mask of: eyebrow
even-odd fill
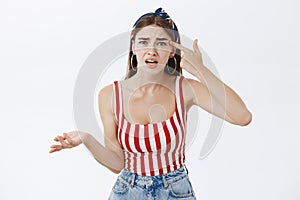
[[[166,38],[156,38],[156,40],[161,41],[169,40]],[[138,38],[138,40],[149,40],[151,38],[145,38],[142,37]]]
[[[160,41],[169,40],[167,38],[155,38]]]

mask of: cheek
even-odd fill
[[[163,58],[169,59],[168,58],[170,57],[171,51],[168,51],[164,50],[166,51],[161,51],[160,53],[160,57]]]
[[[140,51],[136,51],[136,58],[138,63],[141,63],[143,61],[143,57],[144,53]]]
[[[136,46],[135,49],[136,52],[143,51],[147,50],[146,49],[145,47],[140,46]]]
[[[172,49],[170,48],[163,48],[165,49],[161,49],[160,52],[161,57],[165,57],[169,58],[171,53],[172,53]]]

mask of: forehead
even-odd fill
[[[165,29],[159,26],[155,25],[150,25],[140,29],[139,30],[136,35],[137,40],[139,37],[146,38],[155,38],[157,37],[171,39],[171,38],[165,30]]]

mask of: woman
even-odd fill
[[[103,125],[105,138],[105,146],[101,145],[97,140],[87,133],[76,131],[69,132],[55,138],[60,144],[51,146],[50,153],[63,149],[77,146],[84,143],[91,152],[97,161],[115,173],[120,173],[111,193],[109,199],[196,199],[185,165],[185,145],[187,114],[191,106],[195,105],[233,124],[244,126],[250,123],[252,116],[239,96],[229,87],[208,70],[203,63],[201,53],[195,40],[193,44],[193,51],[181,45],[177,27],[168,15],[160,8],[153,13],[148,13],[140,17],[134,25],[131,36],[130,50],[128,60],[128,71],[125,81],[116,81],[112,84],[105,87],[99,92],[99,110]],[[199,80],[188,79],[182,76],[182,68],[193,75]]]

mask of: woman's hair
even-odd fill
[[[155,11],[155,13],[148,13],[142,16],[137,20],[131,33],[130,47],[128,57],[128,67],[127,74],[125,79],[127,79],[133,76],[137,71],[137,61],[136,57],[133,53],[132,48],[132,44],[135,39],[136,34],[143,28],[150,25],[156,25],[161,27],[164,28],[164,29],[174,42],[180,43],[180,39],[179,35],[178,30],[175,24],[168,15],[168,14],[164,12],[161,8],[160,8]],[[177,48],[175,53],[174,58],[169,58],[168,62],[164,70],[166,74],[177,76],[182,74],[182,71],[180,65],[181,57],[181,53],[179,49],[178,50]]]

